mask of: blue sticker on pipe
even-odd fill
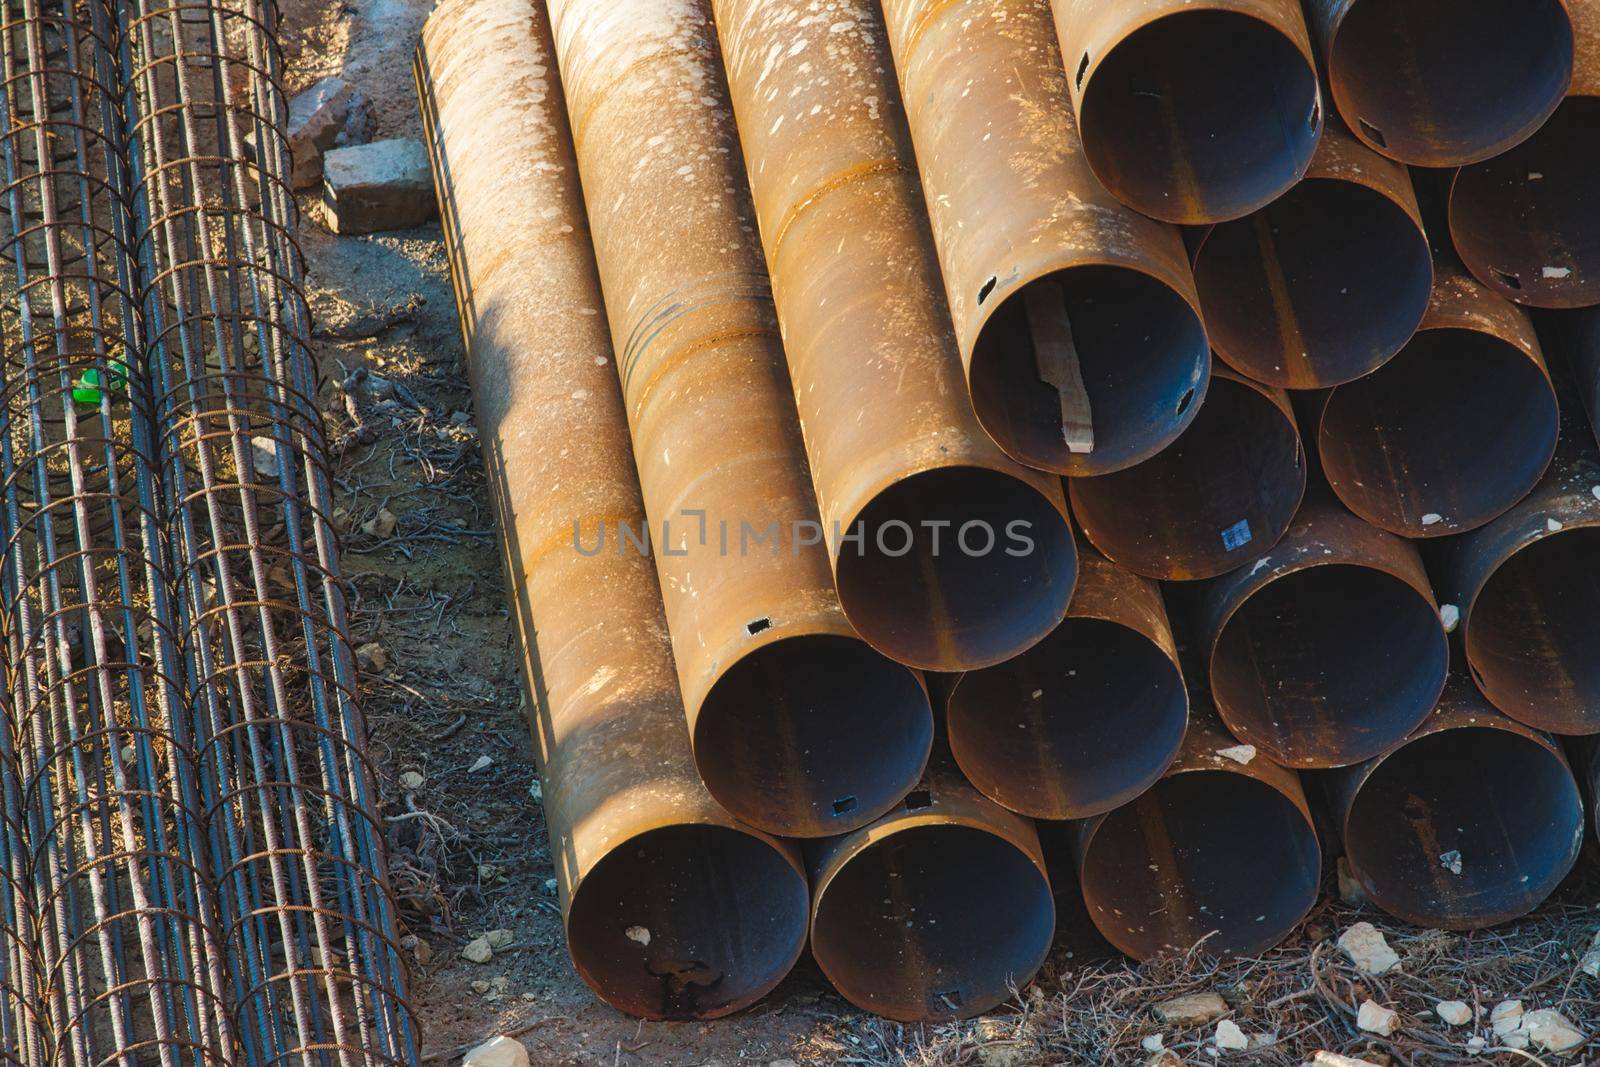
[[[1226,550],[1231,551],[1238,549],[1248,544],[1252,539],[1248,520],[1242,520],[1222,531],[1222,540]]]

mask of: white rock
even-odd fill
[[[396,516],[386,508],[382,508],[373,518],[362,524],[361,528],[364,533],[382,539],[387,539],[394,532],[397,522]]]
[[[1439,1001],[1435,1007],[1435,1014],[1446,1024],[1452,1026],[1466,1025],[1472,1018],[1472,1010],[1466,1003],[1459,1001]]]
[[[421,773],[415,770],[402,772],[399,776],[398,783],[403,790],[414,791],[424,786],[425,778]]]
[[[1159,1033],[1146,1036],[1142,1041],[1141,1045],[1144,1050],[1152,1053],[1161,1051],[1164,1047],[1164,1035]]]
[[[1216,1028],[1215,1041],[1216,1047],[1221,1050],[1236,1051],[1247,1049],[1250,1043],[1248,1038],[1232,1020],[1224,1019],[1219,1021]]]
[[[475,773],[488,768],[493,764],[493,758],[487,755],[480,755],[468,769],[469,773]]]
[[[1398,1013],[1369,999],[1360,1004],[1357,1019],[1357,1025],[1360,1030],[1386,1036],[1394,1033],[1402,1026]]]
[[[462,950],[461,955],[470,962],[481,964],[488,963],[493,957],[493,950],[487,939],[483,937],[478,937],[469,942]]]
[[[1445,604],[1440,606],[1440,619],[1446,633],[1454,632],[1459,623],[1460,615],[1460,610],[1458,606],[1453,604]]]
[[[1241,744],[1217,750],[1217,755],[1241,764],[1248,764],[1254,759],[1257,753],[1255,746],[1247,744]]]
[[[345,83],[337,77],[326,77],[290,100],[285,131],[287,135],[292,158],[291,185],[296,190],[307,188],[315,184],[322,174],[322,154],[333,146],[347,119],[349,90]]]
[[[1377,1067],[1370,1061],[1359,1059],[1324,1050],[1319,1050],[1310,1061],[1310,1067]]]
[[[1546,1051],[1557,1053],[1566,1052],[1583,1045],[1588,1038],[1580,1031],[1563,1015],[1552,1009],[1540,1009],[1523,1015],[1521,1031],[1535,1044]]]
[[[1592,977],[1600,978],[1600,930],[1597,930],[1589,948],[1580,960],[1579,969]]]
[[[1442,516],[1438,513],[1429,513],[1422,516],[1422,522],[1423,526],[1430,526],[1442,521]]]
[[[1524,1010],[1521,1000],[1506,1000],[1495,1005],[1491,1012],[1490,1021],[1495,1034],[1502,1037],[1515,1031],[1521,1027]]]
[[[277,443],[272,437],[258,436],[251,438],[252,459],[256,471],[259,476],[266,479],[276,479],[280,472],[277,450]]]
[[[629,927],[624,931],[627,938],[645,946],[649,945],[652,936],[649,930],[645,927],[636,925]]]
[[[512,944],[515,936],[512,930],[503,928],[487,931],[483,936],[491,948],[497,951],[505,948]]]
[[[1346,857],[1340,856],[1336,863],[1336,872],[1339,894],[1342,901],[1353,906],[1362,906],[1368,903],[1368,897],[1364,888],[1356,877]]]
[[[527,1050],[520,1042],[501,1034],[472,1049],[465,1055],[461,1067],[528,1067],[530,1060]]]
[[[1466,1048],[1470,1051],[1480,1051],[1486,1046],[1487,1042],[1483,1037],[1477,1036],[1472,1036],[1466,1043]]]
[[[539,779],[535,778],[530,784],[529,791],[530,797],[537,803],[543,804],[543,795],[542,784]]]
[[[399,138],[334,149],[323,154],[323,200],[328,227],[339,234],[355,234],[406,228],[420,224],[432,217],[437,208],[426,151],[418,140]]]
[[[1440,863],[1445,869],[1454,875],[1460,876],[1463,871],[1463,861],[1462,854],[1457,850],[1451,850],[1439,856]]]
[[[1531,1041],[1526,1032],[1519,1029],[1502,1036],[1498,1039],[1504,1046],[1518,1050],[1525,1050],[1530,1047]]]
[[[1155,1005],[1153,1010],[1157,1018],[1165,1024],[1183,1027],[1199,1026],[1221,1017],[1229,1011],[1228,1006],[1221,996],[1213,992],[1207,992],[1182,996]]]
[[[1369,922],[1360,922],[1347,929],[1338,940],[1338,945],[1360,972],[1376,976],[1385,974],[1399,966],[1400,958],[1388,944],[1382,933]]]
[[[1563,523],[1553,518],[1548,518],[1546,524],[1547,531],[1551,533],[1558,532],[1563,529]]]
[[[1572,273],[1571,268],[1565,267],[1544,266],[1542,269],[1543,278],[1559,280],[1568,278]]]

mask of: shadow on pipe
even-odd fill
[[[1237,370],[1261,382],[1287,389],[1323,388],[1349,382],[1378,368],[1409,341],[1427,309],[1432,280],[1431,256],[1415,194],[1406,168],[1368,150],[1334,123],[1328,126],[1304,179],[1273,203],[1248,217],[1212,228],[1195,255],[1195,276],[1210,339],[1217,356]]]
[[[1307,8],[1321,44],[1335,105],[1348,126],[1371,148],[1408,164],[1439,168],[1474,163],[1505,152],[1537,130],[1557,107],[1571,82],[1574,53],[1573,26],[1561,0],[1310,0]]]
[[[883,6],[951,314],[977,418],[1001,448],[1023,464],[1059,473],[1088,476],[1126,468],[1159,452],[1193,420],[1205,393],[1210,359],[1186,254],[1177,230],[1133,212],[1104,190],[1085,161],[1045,0],[886,0]],[[1083,439],[1076,418],[1092,423],[1092,443]]]
[[[582,979],[609,1005],[645,1018],[711,1018],[759,1000],[791,969],[806,936],[807,885],[798,850],[735,821],[703,786],[692,755],[655,566],[642,551],[579,552],[569,542],[575,522],[590,530],[601,519],[643,527],[643,508],[604,315],[580,194],[544,6],[535,0],[445,0],[424,25],[416,66],[425,129],[466,346],[489,484],[497,513],[544,794],[544,809],[570,953]]]
[[[1298,775],[1256,754],[1244,762],[1217,753],[1237,750],[1237,742],[1206,714],[1192,717],[1181,756],[1160,782],[1132,802],[1108,814],[1075,824],[1075,843],[1084,898],[1091,917],[1102,934],[1123,953],[1140,960],[1168,953],[1184,953],[1199,943],[1212,955],[1251,955],[1267,949],[1287,935],[1315,904],[1321,876],[1321,849]]]
[[[1555,449],[1559,420],[1558,405],[1539,342],[1525,313],[1478,283],[1453,263],[1440,259],[1429,309],[1416,336],[1394,357],[1369,376],[1333,389],[1323,398],[1315,436],[1324,474],[1341,501],[1365,521],[1405,537],[1428,538],[1458,533],[1483,525],[1524,497],[1538,481]]]
[[[1324,121],[1310,38],[1297,1],[1282,0],[1160,0],[1131,5],[1110,0],[1056,0],[1055,22],[1088,161],[1100,181],[1121,201],[1154,218],[1181,224],[1200,224],[1238,218],[1267,205],[1300,179],[1315,151]]]
[[[944,758],[936,756],[925,778],[897,808],[870,826],[808,847],[814,887],[810,944],[818,965],[843,997],[863,1009],[901,1022],[934,1021],[968,1017],[991,1010],[1009,998],[1013,987],[1025,986],[1047,956],[1055,926],[1053,896],[1033,824],[981,797]]]
[[[1372,758],[1407,736],[1432,709],[1445,683],[1449,644],[1417,549],[1406,541],[1364,524],[1327,499],[1309,498],[1283,541],[1254,564],[1208,583],[1201,591],[1201,618],[1212,693],[1227,729],[1278,763],[1297,768],[1338,767]]]
[[[1081,818],[1105,812],[1131,800],[1155,782],[1173,761],[1184,736],[1189,702],[1159,587],[1086,550],[1080,556],[1079,580],[1067,618],[1043,641],[1012,661],[960,676],[949,695],[945,717],[950,747],[964,775],[981,793],[1010,810],[1039,819]]]
[[[1494,711],[1466,678],[1453,674],[1439,705],[1418,730],[1388,754],[1334,773],[1327,783],[1351,868],[1372,901],[1386,912],[1419,925],[1457,930],[1480,929],[1524,915],[1542,902],[1573,867],[1581,847],[1585,825],[1583,804],[1575,778],[1559,746],[1550,736],[1517,723]]]
[[[1307,480],[1305,458],[1289,399],[1282,391],[1258,384],[1218,365],[1202,408],[1186,431],[1167,449],[1138,465],[1113,474],[1068,479],[1070,502],[1088,540],[1111,560],[1136,574],[1169,581],[1212,578],[1256,559],[1282,537],[1301,502]]]

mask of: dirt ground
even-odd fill
[[[1036,985],[1000,1014],[952,1027],[903,1027],[865,1017],[831,993],[808,960],[764,1003],[732,1019],[706,1024],[639,1023],[600,1004],[574,975],[566,959],[502,584],[444,253],[436,225],[367,237],[333,237],[318,225],[315,198],[305,199],[303,236],[331,429],[341,437],[340,489],[346,568],[358,595],[357,643],[372,642],[364,693],[383,785],[395,886],[416,945],[411,996],[424,1026],[429,1061],[457,1063],[464,1048],[499,1032],[520,1036],[537,1064],[984,1064],[1141,1064],[1151,1057],[1139,1042],[1158,1031],[1149,1006],[1170,995],[1211,988],[1229,999],[1241,1028],[1264,1041],[1228,1062],[1299,1064],[1321,1047],[1394,1064],[1572,1062],[1518,1052],[1467,1051],[1468,1029],[1449,1030],[1426,1014],[1440,997],[1491,1006],[1505,996],[1560,1010],[1587,1032],[1600,1031],[1600,982],[1575,969],[1599,919],[1592,876],[1570,885],[1535,917],[1508,929],[1473,935],[1443,934],[1377,921],[1406,960],[1401,976],[1361,982],[1332,946],[1332,938],[1357,918],[1344,904],[1326,904],[1284,945],[1265,958],[1218,966],[1199,958],[1137,967],[1104,957],[1087,939],[1066,938]],[[420,135],[409,58],[431,0],[289,0],[284,10],[290,92],[337,73],[372,101],[376,138]],[[1387,1041],[1357,1032],[1353,1008],[1369,995],[1402,1010],[1409,1025]],[[1164,1031],[1166,1043],[1191,1063],[1212,1063],[1211,1026]],[[463,960],[462,945],[488,930],[510,930],[510,940],[487,965]]]

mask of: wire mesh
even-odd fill
[[[168,505],[181,651],[195,710],[199,774],[238,1030],[247,1063],[410,1063],[417,1059],[417,1035],[408,1005],[362,719],[333,526],[327,444],[315,401],[318,388],[290,193],[274,7],[254,0],[165,3],[124,0],[121,17],[143,339],[156,396],[159,459]]]

